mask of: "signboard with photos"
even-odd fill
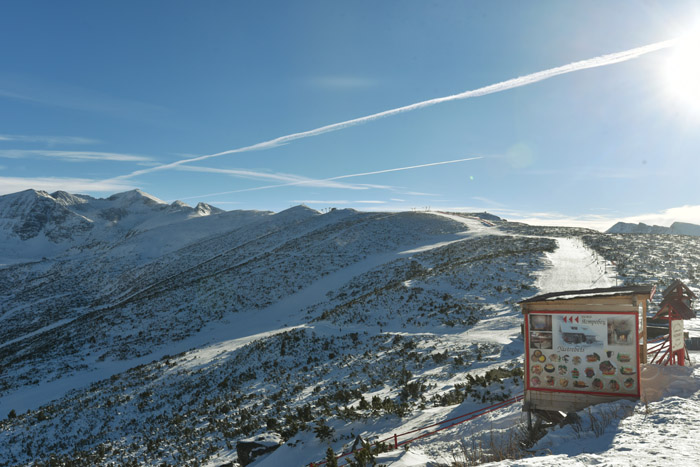
[[[526,320],[526,387],[530,390],[541,391],[576,392],[606,395],[628,395],[639,396],[638,314],[627,312],[549,312],[531,311]]]

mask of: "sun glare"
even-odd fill
[[[694,112],[700,114],[700,31],[697,31],[692,34],[683,37],[674,48],[666,66],[665,72],[668,92],[671,96],[685,107]]]

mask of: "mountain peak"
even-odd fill
[[[87,203],[90,198],[84,195],[76,195],[69,193],[65,191],[59,190],[50,195],[59,203],[65,206],[71,206],[83,204]]]
[[[5,195],[6,196],[21,198],[27,197],[34,198],[47,198],[52,196],[45,191],[41,190],[37,190],[30,188],[31,189],[24,190],[16,193]]]
[[[700,225],[683,222],[674,222],[670,227],[671,232],[675,234],[683,235],[700,236]]]
[[[158,204],[167,205],[166,202],[139,189],[136,189],[128,191],[114,194],[107,198],[110,201],[122,201],[128,203],[140,202],[151,205]]]
[[[198,214],[203,216],[215,214],[219,214],[225,212],[225,211],[221,209],[202,202],[199,202],[195,208],[195,210]]]
[[[321,213],[303,204],[300,204],[279,212],[278,214],[286,213],[289,214],[293,213],[306,214],[311,214],[316,215]]]
[[[190,206],[186,203],[180,200],[177,200],[171,203],[171,205],[172,207],[177,208],[184,208],[191,209],[191,206]]]

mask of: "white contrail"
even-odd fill
[[[411,166],[381,170],[369,172],[344,175],[323,179],[305,179],[282,184],[269,185],[245,189],[207,194],[203,195],[181,198],[182,200],[222,195],[261,190],[282,187],[304,185],[323,186],[322,183],[327,183],[342,179],[387,173],[392,172],[409,170],[433,166],[458,163],[463,162],[483,159],[485,156],[478,156],[476,157],[466,158],[454,160],[429,163]],[[389,188],[382,186],[373,186],[376,188]],[[366,187],[374,187],[370,185],[362,185]]]
[[[314,129],[282,136],[252,145],[208,155],[204,155],[136,171],[126,175],[115,177],[115,180],[128,178],[156,171],[169,169],[184,164],[232,154],[265,149],[278,146],[299,139],[311,137],[361,124],[381,118],[392,116],[400,113],[407,112],[446,102],[482,96],[523,86],[534,83],[567,73],[614,64],[630,60],[652,52],[668,48],[677,44],[680,39],[676,38],[624,51],[604,55],[537,72],[479,88],[448,96],[435,98],[412,104],[349,120],[324,126]]]
[[[364,185],[355,185],[324,179],[313,179],[306,177],[292,174],[263,172],[248,170],[214,168],[188,165],[177,166],[177,170],[196,172],[226,174],[237,178],[252,179],[262,179],[268,181],[273,181],[279,183],[285,182],[277,186],[284,186],[300,184],[310,185],[315,187],[352,189],[359,190],[368,188]]]
[[[475,160],[482,159],[485,157],[483,156],[478,156],[476,157],[466,158],[454,160],[437,162],[404,167],[399,168],[387,169],[377,171],[361,173],[339,176],[330,178],[323,181],[329,181],[362,176],[379,174],[391,172],[408,170],[426,167],[456,163]]]

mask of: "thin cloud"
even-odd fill
[[[686,205],[675,207],[664,210],[657,213],[651,213],[627,217],[619,219],[620,221],[634,223],[642,222],[646,224],[653,225],[669,226],[674,222],[683,222],[696,224],[700,224],[700,205]]]
[[[632,180],[647,177],[657,177],[660,173],[643,167],[638,168],[634,167],[627,167],[623,168],[607,167],[574,166],[576,167],[557,169],[535,169],[526,171],[525,175],[546,176],[558,176],[560,175],[579,180],[595,179],[626,180]]]
[[[403,113],[412,111],[447,102],[483,96],[524,86],[565,74],[578,71],[610,65],[634,59],[649,53],[675,46],[680,40],[676,38],[620,52],[608,54],[533,73],[479,88],[448,96],[431,99],[365,116],[337,123],[331,124],[310,130],[286,135],[251,145],[207,155],[184,159],[170,163],[146,169],[136,171],[116,178],[125,179],[157,171],[171,169],[181,165],[213,158],[245,152],[273,148],[300,139],[312,137]]]
[[[0,74],[0,98],[4,98],[35,103],[47,106],[64,108],[105,114],[120,118],[160,124],[168,110],[161,106],[130,99],[113,97],[97,91],[76,86],[44,81],[28,75],[4,72]]]
[[[380,170],[376,171],[353,174],[334,177],[327,180],[336,180],[348,178],[372,175],[380,174],[399,171],[409,170],[428,167],[442,165],[451,164],[482,159],[485,157],[481,156],[477,156],[475,157],[465,158],[461,159],[422,164],[411,166],[397,168]]]
[[[50,146],[68,144],[73,145],[96,144],[101,142],[98,140],[84,137],[66,136],[29,135],[0,135],[0,141],[22,142],[37,143],[43,143]]]
[[[70,151],[48,150],[27,150],[7,149],[5,150],[0,150],[0,157],[18,159],[42,157],[59,159],[72,162],[91,161],[107,161],[130,162],[151,162],[154,160],[144,156],[129,154],[105,152],[85,151]]]
[[[441,196],[440,194],[434,193],[421,192],[409,191],[402,191],[398,193],[402,195],[413,196],[425,196],[430,197]]]
[[[494,207],[505,207],[505,205],[496,201],[483,197],[476,196],[471,198]]]
[[[496,207],[450,205],[443,204],[441,205],[431,205],[430,211],[439,211],[469,213],[480,212],[486,211],[490,213],[512,222],[521,222],[532,225],[576,227],[587,228],[598,230],[604,230],[611,225],[611,220],[609,216],[595,215],[570,216],[557,212],[531,212],[515,210],[504,207],[500,208]]]
[[[242,202],[238,201],[215,201],[216,205],[238,205],[243,204]],[[173,200],[169,202],[171,203],[176,200]]]
[[[108,182],[97,180],[78,178],[46,177],[27,178],[17,177],[0,177],[0,195],[18,192],[30,189],[40,190],[51,192],[62,190],[74,193],[84,193],[88,192],[111,193],[127,191],[138,188],[132,184],[121,182]]]
[[[605,231],[618,222],[639,223],[641,222],[650,225],[670,226],[673,222],[684,222],[696,224],[700,224],[700,205],[685,205],[660,211],[625,217],[615,217],[608,214],[592,214],[576,216],[572,216],[557,212],[529,212],[505,209],[489,209],[489,212],[512,221],[524,222],[531,225],[562,226],[588,228],[601,231]],[[454,208],[443,208],[444,210],[467,211],[483,210],[483,208]]]
[[[365,190],[376,186],[357,184],[356,185],[337,182],[330,180],[318,180],[291,174],[277,173],[236,169],[224,169],[196,166],[180,166],[176,170],[210,173],[215,173],[229,175],[237,178],[271,180],[285,182],[284,184],[272,186],[285,186],[302,185],[324,188],[336,188],[356,190]],[[230,192],[219,193],[206,195],[202,196],[210,196],[222,194],[229,194]],[[257,187],[252,189],[245,189],[241,191],[261,189]],[[190,197],[189,199],[198,197]]]
[[[377,200],[356,200],[352,201],[348,200],[296,200],[292,202],[299,203],[309,205],[340,205],[363,204],[370,204],[372,205],[383,204],[387,203],[385,201]]]
[[[329,75],[327,76],[319,76],[310,79],[310,83],[314,86],[322,88],[337,90],[365,88],[375,86],[378,81],[371,79],[362,77],[346,75]]]
[[[422,164],[418,165],[367,172],[344,175],[323,179],[311,179],[292,181],[288,183],[262,186],[258,187],[215,193],[183,198],[181,199],[188,199],[231,194],[269,189],[283,187],[303,185],[317,186],[324,186],[323,184],[333,183],[337,180],[358,177],[374,175],[392,172],[402,171],[441,165],[458,163],[482,159],[485,157],[478,156],[476,157]],[[396,191],[395,187],[380,185],[369,185],[364,184],[360,185],[350,185],[355,187],[359,187],[380,189],[387,189]],[[344,186],[333,186],[329,185],[324,187],[341,188],[348,188]],[[210,169],[215,171],[226,170],[224,169]],[[186,168],[192,166],[182,166]]]
[[[497,209],[489,212],[491,212],[510,221],[522,222],[530,225],[553,226],[570,227],[587,228],[595,230],[603,231],[610,227],[614,221],[607,217],[598,215],[568,216],[564,214],[555,212],[547,213],[548,212],[530,213],[507,211],[501,212]]]

